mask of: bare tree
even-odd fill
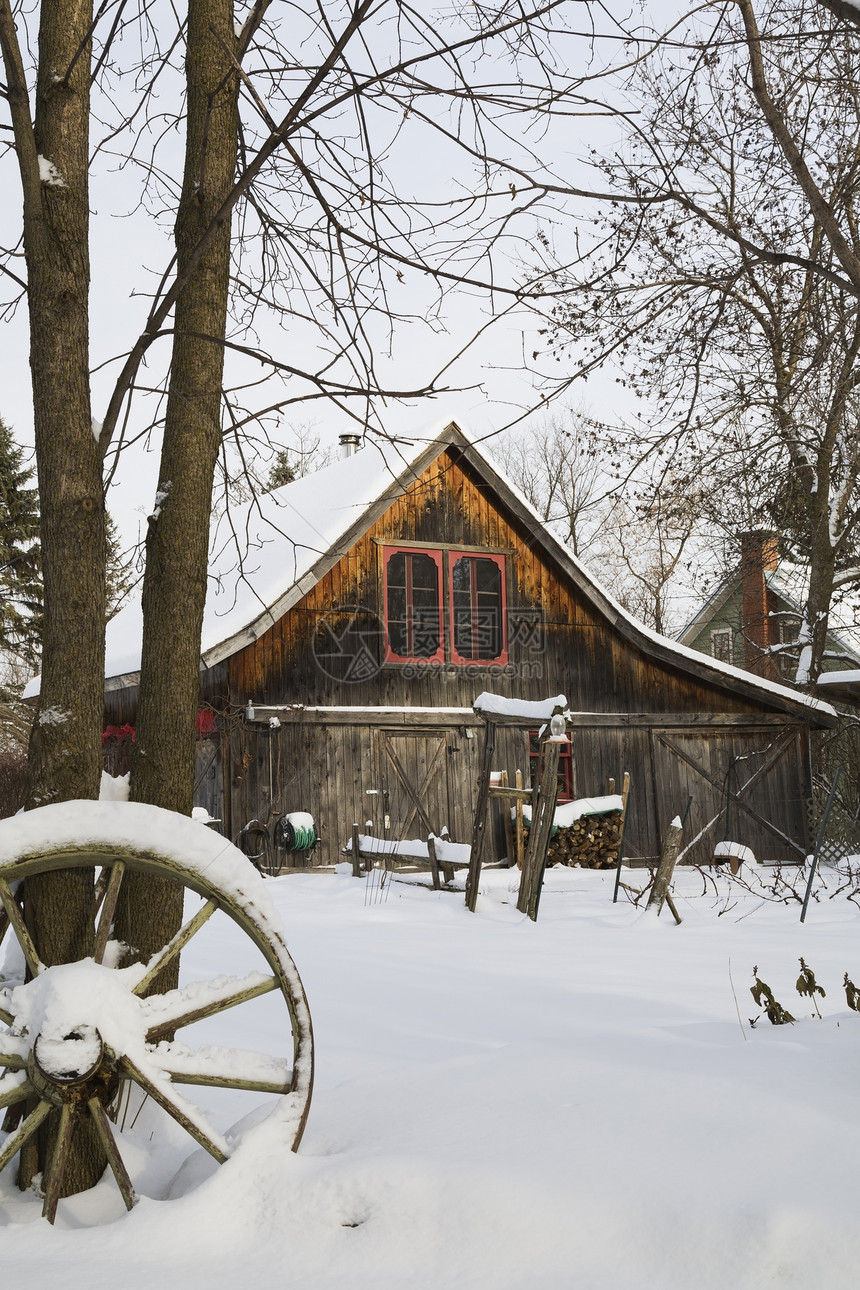
[[[797,681],[814,684],[824,656],[829,608],[835,587],[858,578],[856,550],[860,503],[860,452],[858,387],[860,327],[852,265],[858,252],[856,209],[858,170],[856,126],[860,104],[860,51],[855,30],[830,20],[809,0],[766,8],[768,91],[762,88],[761,49],[747,0],[738,0],[711,29],[691,28],[684,53],[666,48],[638,67],[629,87],[636,125],[628,150],[599,163],[608,183],[629,201],[604,210],[586,272],[560,272],[571,293],[550,322],[551,344],[567,349],[582,373],[609,363],[621,370],[623,383],[650,408],[634,433],[633,474],[647,457],[657,487],[670,470],[674,487],[696,492],[712,523],[738,531],[768,518],[786,521],[785,502],[792,501],[787,535],[810,565],[809,589],[799,639]]]
[[[547,524],[629,612],[656,631],[669,634],[681,626],[691,601],[693,584],[702,585],[703,563],[716,575],[714,540],[702,513],[700,488],[690,492],[686,478],[677,487],[671,473],[662,472],[660,486],[653,486],[641,470],[634,479],[625,440],[624,430],[612,437],[604,424],[582,413],[558,411],[540,421],[532,422],[526,430],[511,431],[492,441],[492,452],[508,475]],[[702,538],[707,536],[708,561],[701,559]]]
[[[532,421],[527,428],[512,430],[490,441],[490,449],[507,475],[517,486],[545,523],[556,531],[577,556],[581,556],[599,518],[607,480],[602,487],[594,435],[585,416],[576,412],[556,410],[542,421]]]
[[[673,496],[665,479],[662,488],[638,502],[629,489],[612,496],[587,558],[587,563],[624,607],[647,626],[662,634],[674,634],[684,621],[698,564],[694,557],[699,517],[689,498]]]

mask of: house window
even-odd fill
[[[432,549],[386,546],[383,551],[384,573],[383,595],[386,620],[386,662],[441,662],[504,665],[507,661],[505,557],[445,548]]]
[[[782,649],[777,653],[777,668],[780,678],[793,681],[797,673],[799,651]],[[800,627],[800,620],[780,616],[778,620],[778,632],[779,644],[783,646],[797,643]]]
[[[573,800],[573,771],[572,748],[571,743],[560,745],[560,751],[558,769],[558,803],[569,802]],[[536,782],[539,762],[539,748],[540,740],[538,730],[528,733],[528,746],[530,781],[533,786]]]
[[[732,632],[730,628],[714,630],[711,633],[711,652],[713,657],[719,661],[730,664],[733,662],[733,651]]]
[[[449,569],[452,636],[452,662],[505,662],[507,658],[504,626],[505,612],[504,577],[504,559],[499,556],[464,555],[451,551],[449,555]]]
[[[404,549],[385,549],[385,597],[387,636],[386,661],[444,661],[443,641],[441,579],[442,565],[439,553]]]

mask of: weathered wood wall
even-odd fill
[[[442,454],[277,624],[204,677],[204,695],[221,714],[223,829],[232,837],[251,818],[267,821],[277,812],[309,809],[317,821],[322,840],[314,862],[331,863],[355,822],[391,836],[422,836],[446,826],[455,840],[469,839],[483,724],[470,713],[473,700],[483,689],[528,700],[563,692],[579,717],[572,734],[576,795],[593,795],[628,768],[633,780],[626,852],[645,858],[658,855],[663,829],[693,795],[688,838],[725,810],[729,762],[738,788],[769,759],[769,751],[790,725],[779,759],[741,796],[754,815],[738,806],[728,826],[763,858],[796,859],[806,840],[807,732],[800,717],[774,713],[777,704],[745,694],[728,679],[709,679],[664,659],[626,638],[541,546],[529,524],[503,505],[456,448]],[[509,659],[506,667],[384,664],[382,551],[384,543],[454,546],[505,553]],[[501,732],[496,768],[529,771],[526,744],[522,731]],[[291,713],[279,711],[280,729],[241,716],[248,700],[258,707],[299,704]],[[110,721],[133,721],[134,695],[109,698]],[[725,830],[719,822],[688,858],[702,860]],[[306,708],[388,708],[375,714],[306,712]],[[218,797],[210,775],[206,792],[214,804]]]

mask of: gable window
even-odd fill
[[[386,661],[440,661],[444,660],[441,583],[442,565],[439,553],[387,548],[385,555],[385,599],[387,632]]]
[[[799,658],[799,650],[781,649],[777,655],[777,670],[780,678],[793,681],[797,671]],[[797,643],[801,624],[799,619],[789,618],[781,615],[778,620],[778,643],[783,646]]]
[[[385,661],[501,665],[507,664],[505,556],[449,548],[421,549],[391,545],[383,547],[383,597],[386,633]]]
[[[719,661],[731,664],[733,660],[733,653],[732,632],[730,628],[714,630],[711,633],[711,652],[713,657]]]
[[[504,628],[505,608],[504,585],[504,562],[501,556],[466,555],[451,551],[449,555],[449,566],[452,636],[452,662],[505,662],[507,657]]]

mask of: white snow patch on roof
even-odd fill
[[[829,671],[820,675],[817,681],[817,686],[837,685],[860,682],[860,669],[848,669],[842,670]]]
[[[280,615],[275,606],[353,526],[442,431],[439,427],[407,445],[373,442],[360,451],[215,518],[210,537],[210,570],[201,649],[204,655],[263,617],[262,631]],[[106,676],[111,677],[139,671],[142,618],[139,596],[111,620],[107,629]]]

